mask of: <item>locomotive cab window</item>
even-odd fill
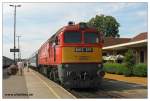
[[[64,35],[64,42],[67,43],[81,43],[81,36],[82,36],[80,32],[65,32]]]
[[[60,44],[59,43],[58,37],[56,37],[55,42],[56,45]]]
[[[84,35],[84,42],[87,43],[92,43],[92,44],[100,42],[99,41],[98,34],[97,33],[89,32],[85,32]]]

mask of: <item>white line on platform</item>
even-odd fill
[[[63,87],[59,86],[60,88],[64,90],[67,94],[73,97],[73,99],[76,99],[76,97],[74,96],[69,92],[65,89]]]
[[[61,98],[49,85],[47,83],[34,73],[32,71],[33,76],[34,75],[44,83],[49,89],[57,98]]]

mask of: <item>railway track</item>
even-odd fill
[[[107,91],[101,88],[97,90],[95,89],[96,90],[90,89],[70,89],[72,90],[68,89],[67,88],[68,91],[78,98],[126,98],[126,97],[121,95],[121,94],[116,93]]]

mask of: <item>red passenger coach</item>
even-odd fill
[[[71,88],[81,88],[94,87],[98,87],[104,75],[102,61],[102,53],[103,39],[102,34],[98,32],[95,28],[90,27],[85,23],[74,24],[74,23],[70,21],[68,25],[63,27],[58,31],[42,45],[38,51],[38,64],[39,72],[40,72],[47,76],[51,79],[55,81],[59,81],[61,83],[65,86]]]

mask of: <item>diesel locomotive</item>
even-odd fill
[[[102,59],[103,36],[103,34],[99,32],[94,28],[93,27],[89,27],[86,23],[82,22],[75,24],[73,22],[69,22],[68,25],[61,28],[40,47],[34,56],[29,59],[30,63],[36,65],[37,70],[46,76],[50,79],[54,81],[59,82],[66,87],[71,88],[95,88],[99,87],[105,74],[103,70]]]

